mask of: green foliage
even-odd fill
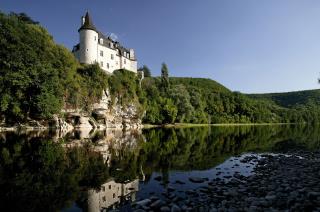
[[[78,97],[70,96],[75,99],[77,108],[82,108],[88,111],[89,111],[92,105],[100,100],[104,89],[106,89],[108,85],[109,76],[102,70],[100,68],[98,64],[94,64],[92,65],[87,65],[83,67],[78,69],[77,72],[79,75],[79,81],[80,88],[79,90],[80,94]]]
[[[262,94],[249,94],[248,96],[256,99],[260,99],[274,102],[281,106],[286,107],[292,107],[296,105],[304,105],[311,102],[318,104],[320,104],[320,90],[316,88],[316,90],[295,91],[295,92],[276,93]]]
[[[163,98],[160,103],[162,110],[161,109],[161,114],[163,118],[163,123],[174,123],[176,119],[178,110],[177,109],[175,105],[172,100],[167,98]]]
[[[170,123],[164,119],[162,110],[164,109],[162,102],[163,99],[171,99],[177,111],[177,116],[174,122],[195,123],[300,123],[304,122],[315,123],[319,121],[320,113],[320,94],[316,91],[310,91],[294,92],[286,94],[245,95],[238,92],[232,92],[218,83],[210,79],[170,77],[170,86],[167,92],[162,92],[164,79],[155,77],[155,78],[144,79],[141,87],[145,90],[147,99],[146,112],[144,119],[144,123],[159,124]]]
[[[72,85],[74,76],[76,74],[77,62],[71,53],[63,47],[55,44],[52,38],[45,29],[38,25],[35,25],[33,21],[23,14],[18,15],[12,14],[8,16],[0,13],[0,58],[0,95],[1,114],[6,116],[7,120],[15,121],[24,120],[28,117],[40,117],[47,118],[60,111],[63,105],[64,95],[67,86]]]
[[[167,66],[164,62],[162,65],[161,72],[161,91],[165,93],[168,92],[170,85],[169,78],[169,74]]]
[[[29,24],[39,24],[39,22],[35,21],[28,16],[27,14],[23,13],[17,13],[11,12],[10,15],[11,16],[15,17],[21,21],[25,22]]]
[[[112,97],[114,102],[116,97],[118,103],[119,103],[124,106],[128,106],[129,104],[133,104],[138,107],[139,112],[139,116],[141,116],[144,110],[144,105],[146,101],[144,92],[143,91],[140,86],[140,81],[136,74],[130,71],[128,71],[124,69],[120,69],[113,72],[113,73],[109,78],[109,86]]]

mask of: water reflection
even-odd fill
[[[109,180],[103,184],[101,186],[100,190],[93,189],[89,189],[87,193],[88,197],[87,199],[88,207],[88,212],[94,212],[112,208],[113,209],[132,201],[136,201],[136,193],[139,189],[139,180],[135,178],[135,180],[127,182],[122,183],[118,183],[113,180]]]
[[[176,129],[152,129],[126,132],[113,130],[84,132],[76,131],[66,134],[60,132],[36,131],[38,132],[0,133],[0,210],[4,211],[8,207],[15,211],[54,211],[65,208],[71,209],[76,208],[86,211],[98,211],[102,209],[117,207],[140,197],[148,196],[150,191],[156,188],[161,192],[171,181],[184,179],[188,175],[211,174],[210,170],[232,156],[241,154],[245,152],[274,152],[297,148],[316,149],[320,147],[319,126],[284,125],[280,126],[204,127]],[[162,176],[160,184],[153,180],[154,176]]]

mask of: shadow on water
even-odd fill
[[[240,155],[245,152],[284,152],[295,149],[305,149],[310,150],[319,149],[320,145],[319,126],[299,125],[283,125],[281,126],[245,126],[215,127],[202,127],[171,129],[147,129],[140,132],[125,132],[113,130],[92,132],[75,132],[62,136],[54,132],[23,132],[17,133],[9,132],[0,134],[0,211],[10,207],[12,211],[54,211],[62,209],[69,211],[83,210],[88,211],[96,211],[103,208],[118,207],[145,195],[149,194],[143,190],[152,190],[155,183],[153,176],[160,175],[165,183],[175,176],[203,173],[221,164],[232,156]]]

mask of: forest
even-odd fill
[[[289,93],[249,95],[231,91],[214,80],[199,78],[180,78],[170,76],[168,66],[163,63],[160,76],[152,77],[147,66],[143,66],[138,70],[144,73],[144,79],[130,71],[118,70],[111,75],[106,73],[100,69],[98,64],[88,65],[81,65],[68,49],[55,43],[52,36],[37,22],[33,20],[23,13],[18,14],[14,13],[6,14],[0,12],[0,123],[11,123],[24,122],[30,119],[50,119],[56,114],[63,116],[62,109],[79,109],[90,114],[90,109],[94,103],[98,102],[102,95],[103,90],[108,88],[111,93],[113,102],[117,100],[124,107],[128,104],[133,103],[138,107],[140,117],[144,123],[159,125],[177,123],[214,124],[215,123],[317,123],[320,114],[319,99],[319,91],[305,91]]]
[[[274,123],[319,123],[320,108],[319,106],[320,98],[319,91],[315,90],[285,93],[251,95],[238,92],[233,92],[222,85],[211,79],[195,78],[185,78],[169,77],[169,72],[166,64],[162,64],[161,77],[151,77],[151,72],[146,65],[140,69],[145,72],[145,78],[142,84],[147,99],[146,114],[143,122],[156,124],[171,123]]]

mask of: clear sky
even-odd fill
[[[170,75],[211,78],[223,84],[232,90],[247,93],[277,92],[320,88],[317,82],[320,70],[320,1],[316,0],[153,0],[54,0],[0,0],[0,10],[7,12],[25,12],[35,20],[40,22],[53,36],[56,42],[64,45],[70,49],[78,42],[78,29],[80,25],[80,18],[88,9],[97,28],[105,34],[113,33],[124,46],[135,49],[138,60],[140,66],[146,64],[152,71],[152,75],[159,75],[162,61],[168,64]]]

